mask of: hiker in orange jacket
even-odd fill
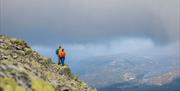
[[[59,51],[60,60],[63,67],[64,65],[64,63],[66,54],[63,48],[60,53]]]

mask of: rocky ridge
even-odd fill
[[[70,69],[68,65],[62,66],[52,63],[52,60],[43,56],[32,50],[24,40],[20,40],[2,35],[0,35],[0,91],[96,91],[96,89],[93,89],[86,84],[85,82],[81,81],[75,76],[72,74]]]

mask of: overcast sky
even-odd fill
[[[177,51],[180,39],[180,0],[0,0],[0,11],[0,33],[8,35],[14,37],[25,39],[34,49],[50,57],[54,56],[54,51],[58,45],[63,45],[68,51],[72,58],[76,58],[79,54],[83,58],[92,56],[107,55],[119,53],[135,53],[140,50],[147,50],[160,46],[167,49],[173,45],[173,49],[175,49],[170,51],[177,53]]]

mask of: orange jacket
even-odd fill
[[[60,57],[65,57],[66,55],[65,51],[60,51],[59,54]]]

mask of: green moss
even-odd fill
[[[1,38],[5,35],[0,35],[0,39]]]
[[[46,60],[48,64],[51,64],[52,63],[52,59],[50,58],[49,58]]]
[[[55,88],[54,90],[53,86],[46,82],[42,80],[33,80],[32,83],[32,89],[35,91],[55,91]]]
[[[13,69],[10,69],[6,70],[8,73],[15,74],[17,71]]]
[[[23,40],[18,40],[14,38],[11,38],[10,41],[13,45],[14,44],[20,45],[24,47],[28,47],[26,42]]]
[[[28,55],[34,52],[30,49],[29,48],[25,48],[25,52],[26,50],[25,55]]]
[[[78,80],[79,78],[78,77],[74,76],[73,79],[76,81],[80,81]]]
[[[10,78],[0,78],[0,87],[1,89],[2,87],[3,91],[26,91],[26,89],[18,85],[17,84],[17,83],[14,79]]]
[[[58,78],[57,76],[57,80],[62,81],[60,82],[65,82],[65,79],[59,76]]]
[[[46,74],[48,79],[52,79],[52,75],[53,77],[52,73],[48,72]]]
[[[43,63],[46,65],[50,64],[51,63],[51,59],[49,58],[45,59],[44,59]]]
[[[15,91],[26,91],[24,88],[17,86]]]
[[[0,38],[9,38],[5,35],[0,35]]]

